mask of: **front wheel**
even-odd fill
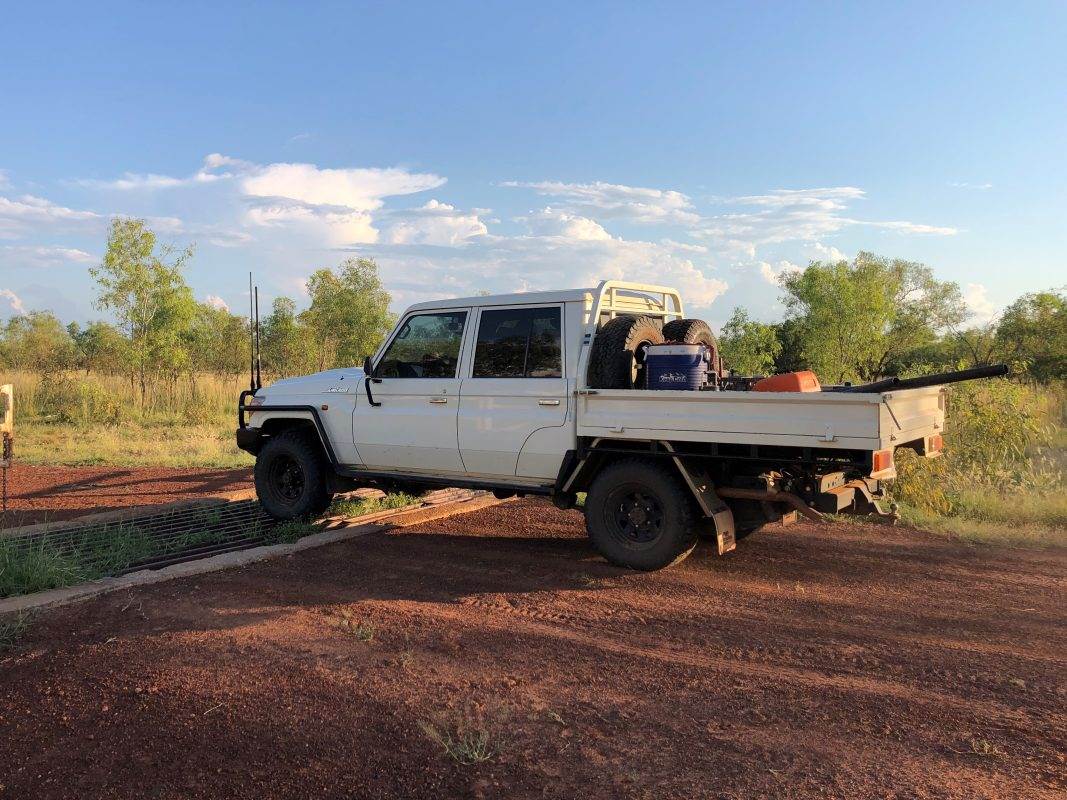
[[[277,519],[287,520],[316,517],[328,508],[333,497],[327,486],[327,475],[319,444],[303,431],[289,430],[268,439],[258,454],[254,472],[255,486],[261,505],[268,514]]]
[[[586,528],[594,547],[610,562],[619,566],[646,571],[660,569],[681,561],[693,550],[698,540],[692,499],[675,475],[661,466],[634,459],[616,462],[605,467],[591,484],[585,503]]]

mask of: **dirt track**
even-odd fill
[[[17,652],[0,657],[0,797],[513,798],[1064,797],[1065,554],[969,548],[909,531],[851,526],[817,530],[804,524],[750,538],[724,560],[703,548],[681,566],[655,574],[624,573],[596,559],[584,538],[580,515],[523,500],[238,570],[113,595],[40,618]],[[427,722],[439,729],[480,722],[492,731],[493,758],[479,765],[457,765],[423,730]]]
[[[5,519],[0,519],[3,528],[69,518],[86,514],[229,493],[252,488],[251,469],[194,469],[158,468],[32,466],[16,463],[9,472],[9,510]]]

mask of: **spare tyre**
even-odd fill
[[[710,327],[705,321],[698,319],[678,319],[665,324],[662,331],[665,340],[689,344],[704,344],[709,348],[711,370],[721,377],[723,370],[717,341]]]
[[[649,345],[664,343],[664,337],[659,321],[652,316],[617,316],[602,325],[593,341],[588,370],[588,381],[591,388],[608,389],[629,389],[643,386],[645,350]]]

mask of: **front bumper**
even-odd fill
[[[253,455],[257,455],[262,445],[263,436],[258,428],[240,427],[236,431],[236,443],[239,448]]]

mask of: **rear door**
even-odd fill
[[[472,357],[461,387],[458,427],[460,451],[465,469],[471,474],[488,476],[554,478],[570,441],[566,427],[569,397],[562,350],[563,334],[563,304],[538,306],[485,307],[479,310]]]
[[[469,315],[468,308],[437,311],[416,312],[404,319],[374,368],[374,376],[381,381],[370,385],[377,406],[371,406],[364,392],[357,396],[356,412],[353,416],[353,440],[361,461],[368,467],[386,470],[463,473],[463,466],[459,454],[456,423],[459,401],[459,368],[463,337]]]

